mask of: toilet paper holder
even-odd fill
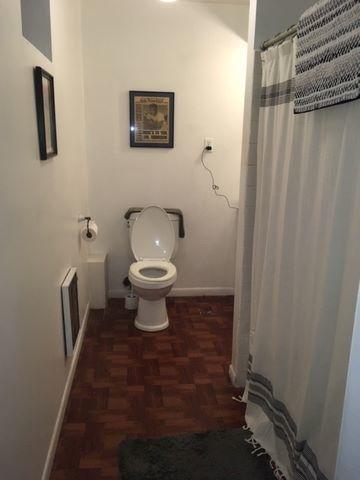
[[[92,219],[90,216],[79,216],[78,221],[79,223],[87,221],[87,232],[86,234],[87,238],[91,239],[92,237],[92,233],[91,233],[89,228],[89,224]]]

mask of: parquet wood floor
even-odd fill
[[[233,401],[230,397],[236,392],[228,378],[228,369],[230,361],[232,334],[233,297],[199,297],[195,298],[167,298],[170,326],[167,330],[155,334],[140,332],[133,327],[134,313],[124,309],[123,300],[111,300],[108,309],[91,312],[82,350],[74,380],[54,462],[51,480],[114,480],[119,478],[117,463],[118,442],[129,437],[154,437],[240,426],[244,423],[244,406]]]

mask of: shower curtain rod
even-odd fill
[[[296,35],[297,31],[297,25],[294,25],[290,27],[284,32],[280,33],[276,35],[270,39],[265,41],[262,45],[261,49],[264,50],[268,49],[268,48],[277,44],[292,36]]]

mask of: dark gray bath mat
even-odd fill
[[[242,429],[230,429],[222,431],[202,433],[154,439],[131,439],[120,444],[119,451],[119,464],[121,475],[121,480],[274,480],[274,476],[269,464],[269,460],[266,455],[259,457],[251,454],[252,447],[244,441],[250,434]]]

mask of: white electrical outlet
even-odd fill
[[[208,137],[206,138],[205,139],[205,148],[207,147],[211,147],[211,150],[207,150],[210,152],[214,151],[214,138]]]

